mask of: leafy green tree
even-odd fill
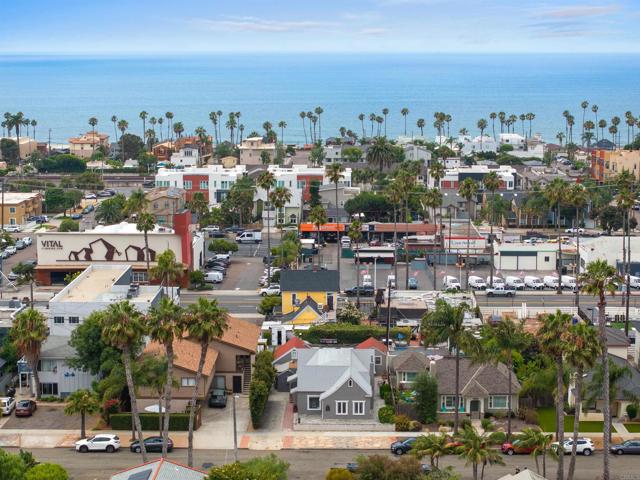
[[[219,238],[221,239],[216,239],[211,242],[208,247],[209,251],[221,254],[225,254],[231,252],[238,252],[238,247],[237,243],[225,239]]]
[[[325,159],[325,152],[320,142],[319,142],[314,145],[311,151],[309,157],[310,163],[314,166],[321,166]]]
[[[229,191],[228,195],[222,203],[222,207],[223,211],[231,212],[232,223],[237,223],[241,226],[246,222],[250,221],[255,191],[255,186],[251,177],[243,177],[235,182]]]
[[[478,467],[481,466],[480,480],[484,480],[484,471],[487,464],[491,465],[495,464],[504,465],[501,453],[496,449],[490,446],[495,443],[494,438],[499,438],[498,431],[494,434],[479,434],[476,429],[468,425],[464,429],[460,438],[461,446],[457,448],[459,457],[465,460],[466,465],[471,464],[472,468],[473,479],[478,480]]]
[[[436,421],[439,401],[438,400],[438,388],[436,379],[431,375],[425,372],[418,374],[418,375],[414,383],[413,388],[416,393],[416,410],[419,415],[421,422],[429,424]]]
[[[404,456],[397,460],[392,460],[390,457],[382,455],[374,455],[370,456],[361,456],[357,457],[358,468],[357,475],[359,480],[386,480],[391,479],[414,480],[418,480],[423,478],[423,474],[421,464],[415,457],[409,456]]]
[[[72,154],[60,154],[58,155],[53,155],[48,158],[43,158],[37,162],[37,167],[40,172],[49,173],[83,173],[86,169],[86,162],[82,159]]]
[[[71,219],[69,218],[64,218],[61,222],[59,228],[58,226],[58,231],[61,232],[78,232],[79,230],[79,222]]]
[[[94,311],[86,318],[72,331],[69,343],[73,348],[75,352],[75,356],[68,360],[70,366],[77,369],[87,372],[95,376],[104,377],[109,374],[114,365],[119,363],[119,354],[118,350],[109,345],[102,337],[102,317],[105,311]]]
[[[204,288],[206,284],[205,281],[205,277],[204,273],[200,270],[194,270],[189,273],[189,276],[191,287],[196,289],[200,289]]]
[[[18,150],[18,144],[14,140],[7,138],[2,138],[0,141],[0,156],[9,164],[17,164],[19,155]]]
[[[188,208],[196,215],[198,223],[202,223],[202,219],[206,217],[209,212],[209,207],[208,202],[202,192],[195,192],[192,197],[192,198],[188,203]]]
[[[22,480],[27,470],[27,466],[20,455],[14,455],[0,449],[0,480]]]
[[[140,136],[128,133],[124,133],[120,138],[121,147],[121,151],[119,157],[123,162],[130,158],[135,159],[139,158],[140,154],[144,153],[144,143]],[[122,154],[124,151],[124,155]]]
[[[68,474],[64,468],[57,464],[43,463],[35,466],[27,471],[24,477],[24,480],[68,480],[69,478]]]
[[[95,217],[98,222],[103,222],[108,225],[114,224],[122,222],[125,218],[126,199],[123,195],[119,194],[113,197],[103,200],[96,209]]]
[[[361,161],[363,156],[363,150],[357,147],[344,147],[342,150],[342,155],[345,160],[351,163],[355,163]]]
[[[86,438],[86,414],[94,414],[100,410],[100,404],[94,392],[84,389],[80,389],[72,393],[67,397],[64,411],[65,415],[74,415],[79,414],[81,417],[80,435],[82,439]]]
[[[377,168],[381,173],[385,167],[390,167],[394,160],[394,155],[393,146],[389,143],[385,137],[377,137],[369,147],[367,151],[366,160],[372,167]]]
[[[13,268],[13,272],[19,276],[18,281],[19,285],[29,284],[30,288],[30,303],[32,306],[34,301],[33,294],[33,285],[35,281],[35,265],[31,264],[27,264],[20,262]]]
[[[33,376],[36,399],[40,394],[40,386],[38,368],[37,368],[42,345],[48,335],[47,323],[46,319],[42,313],[36,310],[32,306],[28,309],[24,310],[17,314],[14,320],[10,335],[14,345],[17,349],[25,358]]]
[[[96,191],[104,189],[104,181],[102,177],[98,172],[90,171],[85,171],[79,175],[74,178],[74,186],[79,189],[84,190],[89,190]]]
[[[348,323],[352,324],[357,325],[361,324],[366,318],[365,314],[360,311],[356,305],[351,302],[347,301],[342,308],[338,309],[336,316],[338,322],[343,323]]]
[[[282,297],[275,295],[270,295],[262,298],[258,307],[258,312],[263,315],[269,315],[273,314],[274,308],[282,304]]]

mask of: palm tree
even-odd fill
[[[131,411],[138,440],[140,444],[143,462],[147,461],[146,449],[143,441],[142,430],[137,404],[137,396],[133,380],[131,360],[135,353],[134,349],[142,339],[146,332],[142,316],[128,300],[108,305],[105,314],[100,317],[102,322],[102,338],[104,342],[121,351],[125,369],[125,373],[131,404]]]
[[[163,140],[163,129],[162,124],[163,126],[164,119],[161,115],[157,120],[158,126],[159,124],[160,139],[161,143]]]
[[[172,143],[173,141],[173,135],[171,134],[172,130],[172,119],[174,118],[174,114],[169,111],[165,113],[165,117],[167,120],[167,137]]]
[[[495,171],[491,171],[484,177],[483,182],[485,189],[491,193],[491,211],[489,215],[490,223],[491,258],[490,265],[490,285],[493,286],[494,264],[493,265],[494,253],[494,244],[493,227],[495,211],[495,193],[499,188],[502,181]]]
[[[601,344],[598,338],[597,330],[581,322],[570,327],[569,330],[562,334],[562,340],[565,346],[565,360],[575,369],[574,400],[575,407],[573,437],[571,456],[567,479],[573,480],[575,471],[576,449],[579,432],[579,428],[582,400],[583,374],[585,370],[591,370],[595,365],[595,361],[601,354]]]
[[[562,132],[558,132],[558,134],[556,136],[560,144],[560,147],[562,147],[563,141],[565,137],[565,134]]]
[[[469,306],[465,302],[459,305],[453,306],[442,300],[437,300],[435,309],[426,314],[422,321],[421,328],[422,334],[426,344],[434,346],[444,342],[448,342],[448,347],[450,352],[455,349],[455,391],[454,422],[454,434],[458,434],[459,422],[460,392],[460,350],[475,343],[472,333],[464,326],[465,313],[469,310]]]
[[[274,207],[275,211],[276,224],[280,230],[280,242],[282,250],[283,248],[283,230],[282,228],[285,222],[286,224],[284,217],[282,222],[278,222],[278,212],[286,206],[291,200],[292,196],[291,191],[287,188],[282,186],[278,186],[272,191],[270,195],[270,201]]]
[[[595,124],[598,125],[598,112],[599,108],[598,105],[594,104],[593,104],[591,108],[591,111],[594,113],[595,117]],[[597,135],[597,129],[596,132],[596,141],[598,140]]]
[[[533,113],[528,113],[525,115],[527,120],[529,123],[529,136],[531,139],[532,135],[532,122],[535,118],[535,114]]]
[[[421,459],[426,456],[429,456],[430,462],[432,469],[438,469],[439,465],[439,459],[444,456],[452,452],[449,439],[446,435],[438,434],[430,434],[426,435],[422,435],[417,438],[410,451],[411,455]]]
[[[326,167],[325,175],[329,181],[335,185],[335,221],[339,232],[339,218],[338,195],[338,187],[340,182],[344,177],[344,168],[342,164],[337,162],[335,162]],[[340,252],[338,252],[337,261],[337,265],[338,277],[340,274]]]
[[[313,207],[310,212],[308,217],[310,222],[316,226],[317,232],[317,239],[318,247],[320,244],[320,230],[321,226],[327,223],[327,213],[325,209],[320,205],[316,205],[318,206]]]
[[[171,250],[166,250],[157,257],[157,265],[151,269],[151,278],[161,279],[161,285],[164,285],[165,289],[165,294],[168,295],[168,289],[170,285],[183,275],[184,270],[182,264],[176,261],[175,253]]]
[[[390,111],[388,107],[387,109],[386,107],[382,109],[383,119],[384,117],[384,135],[386,138],[387,134],[387,115],[388,115]]]
[[[264,208],[268,211],[271,210],[270,201],[270,191],[276,184],[276,179],[274,174],[271,171],[267,170],[260,174],[256,180],[256,186],[264,190],[266,194],[265,196],[266,200]],[[267,251],[268,267],[269,277],[271,274],[271,241],[270,237],[271,227],[270,213],[267,213],[267,244],[268,248]]]
[[[100,403],[95,393],[87,389],[80,389],[70,394],[66,399],[66,404],[64,410],[65,415],[72,415],[79,414],[81,418],[80,437],[82,439],[86,438],[86,414],[94,414],[100,411]]]
[[[165,409],[164,424],[162,430],[163,443],[162,448],[162,457],[166,457],[167,452],[169,423],[171,412],[171,408],[173,377],[174,351],[173,347],[174,341],[182,339],[185,328],[183,317],[184,313],[181,307],[173,302],[173,300],[167,297],[163,297],[158,304],[151,309],[146,316],[146,322],[149,336],[152,340],[157,342],[165,348],[167,361],[167,368],[165,386]]]
[[[317,115],[318,121],[319,136],[320,140],[322,139],[321,120],[321,116],[324,111],[322,107],[319,106],[314,109],[315,114]]]
[[[21,262],[13,267],[12,271],[19,276],[18,281],[19,285],[29,284],[30,288],[30,305],[33,306],[34,304],[34,293],[33,289],[35,280],[35,265],[28,263],[23,263]]]
[[[559,456],[557,450],[552,447],[553,439],[553,434],[549,433],[548,434],[544,433],[538,428],[524,427],[519,437],[519,441],[525,446],[533,448],[531,454],[535,460],[537,473],[546,478],[546,457],[548,453],[553,458],[558,460]],[[542,474],[540,471],[538,457],[542,456],[543,465]]]
[[[355,246],[356,250],[356,305],[359,309],[360,305],[360,268],[359,247],[359,243],[362,238],[362,224],[359,220],[355,220],[350,224],[349,229],[348,235],[352,242]],[[373,288],[376,288],[375,284]]]
[[[306,114],[303,110],[299,113],[299,117],[301,118],[303,126],[303,130],[305,137],[305,144],[309,143],[308,142],[306,128],[305,124]]]
[[[405,238],[404,253],[405,251],[405,289],[408,290],[409,268],[409,251],[408,247],[409,227],[409,199],[412,191],[415,185],[415,176],[405,170],[401,170],[396,176],[395,181],[400,192],[404,206]]]
[[[281,137],[280,141],[283,145],[285,143],[284,138],[284,129],[287,128],[287,123],[283,120],[282,120],[278,122],[278,126],[281,130]]]
[[[10,333],[12,342],[17,351],[24,357],[33,375],[34,384],[32,387],[35,391],[36,399],[40,394],[40,386],[38,370],[38,365],[42,344],[48,336],[47,322],[45,316],[31,306],[28,309],[21,312],[15,317]]]
[[[577,257],[576,262],[576,268],[575,272],[578,279],[580,272],[580,213],[583,211],[587,204],[589,199],[589,193],[583,185],[577,183],[572,185],[567,195],[567,203],[575,208],[576,249],[576,253]],[[575,292],[575,303],[576,307],[579,307],[579,296],[580,290],[578,285]]]
[[[184,131],[184,128],[183,123],[178,121],[173,124],[173,130],[175,134],[176,132],[176,136],[178,139],[181,138]]]
[[[563,358],[566,347],[566,345],[562,339],[562,334],[568,330],[572,323],[572,316],[559,310],[554,314],[549,314],[542,318],[542,324],[537,334],[541,350],[554,360],[556,367],[556,422],[557,434],[556,438],[561,446],[564,442],[564,363]],[[560,480],[564,480],[563,455],[561,455],[558,461],[557,478]]]
[[[555,220],[557,235],[558,251],[558,255],[556,268],[558,279],[557,293],[562,295],[562,284],[561,280],[562,272],[562,242],[560,234],[560,206],[566,202],[568,187],[568,183],[560,178],[554,178],[544,189],[544,196],[552,207],[555,207]]]
[[[142,120],[143,128],[142,130],[143,134],[142,136],[144,137],[144,133],[146,132],[146,120],[148,116],[148,113],[144,110],[139,113],[139,118]]]
[[[623,211],[623,271],[626,291],[623,293],[626,307],[625,324],[625,335],[628,336],[629,324],[629,307],[630,285],[630,260],[631,254],[630,249],[631,245],[630,238],[630,221],[632,209],[635,203],[636,194],[631,191],[635,178],[625,170],[618,175],[615,182],[618,184],[619,192],[615,199],[617,207]]]
[[[417,126],[420,130],[420,135],[423,136],[424,134],[423,130],[424,130],[425,125],[425,121],[423,118],[419,118],[421,119],[418,119],[416,124]]]
[[[90,118],[89,118],[88,122],[92,129],[92,139],[95,139],[95,127],[96,127],[98,123],[98,119],[96,117],[92,117]],[[95,143],[96,142],[92,141],[92,153],[95,153]]]
[[[482,332],[483,346],[483,356],[494,362],[505,362],[508,369],[508,387],[507,440],[510,440],[512,433],[511,427],[513,358],[514,352],[520,352],[526,349],[531,342],[531,339],[524,329],[524,321],[516,323],[510,319],[504,319],[495,326],[484,328]]]
[[[584,135],[584,128],[586,113],[586,109],[587,109],[589,105],[588,101],[584,100],[586,101],[581,102],[581,107],[583,111],[582,118],[582,123],[583,129],[582,127],[582,132]]]
[[[128,216],[138,215],[144,212],[147,208],[150,202],[147,198],[145,192],[139,188],[131,193],[125,204],[124,213]]]
[[[585,272],[581,275],[579,284],[585,293],[598,296],[598,317],[599,335],[601,346],[605,346],[607,341],[605,312],[607,303],[606,295],[615,293],[622,281],[615,268],[611,266],[604,260],[597,260],[587,264]],[[604,419],[603,444],[603,480],[609,480],[610,476],[609,455],[609,448],[611,437],[611,425],[609,379],[609,370],[608,353],[606,348],[602,348],[601,359],[603,371],[603,413]]]
[[[393,208],[394,236],[394,245],[397,245],[397,212],[402,202],[402,192],[400,187],[396,181],[391,182],[386,191],[386,195]],[[394,248],[394,275],[397,282],[398,280],[398,276],[397,253],[397,248]]]
[[[391,165],[393,161],[393,152],[391,144],[383,137],[377,137],[367,150],[366,159],[369,164],[378,168],[381,173],[386,165],[386,167]]]
[[[477,123],[477,127],[480,131],[480,138],[481,142],[480,146],[480,150],[483,151],[483,144],[484,130],[487,128],[488,124],[486,120],[487,119],[479,119]]]
[[[125,132],[128,128],[128,122],[125,120],[119,120],[118,123],[118,128],[121,132],[120,140],[121,142],[121,153],[120,151],[122,162],[126,161],[125,155],[124,144],[124,134]]]
[[[219,142],[217,128],[218,124],[218,117],[216,112],[214,111],[213,111],[209,113],[209,118],[212,123],[214,127],[214,132],[215,142],[217,146]]]
[[[145,212],[138,215],[136,226],[137,231],[141,231],[144,235],[145,249],[145,257],[147,273],[147,279],[150,280],[151,279],[150,256],[150,252],[148,238],[148,232],[153,230],[156,224],[154,216],[149,213]]]
[[[472,178],[468,177],[459,184],[459,195],[467,201],[468,222],[467,229],[467,244],[465,265],[466,275],[466,288],[469,288],[468,280],[469,280],[469,266],[471,223],[472,220],[471,215],[471,206],[472,202],[477,195],[478,185]]]
[[[490,445],[496,442],[491,435],[484,434],[480,435],[475,428],[466,425],[459,440],[463,444],[457,448],[460,458],[465,459],[465,466],[472,465],[473,480],[478,480],[478,466],[482,465],[480,480],[484,479],[484,469],[487,464],[494,465],[492,464],[505,465],[502,456],[498,450],[494,448],[490,448]]]
[[[198,394],[198,387],[200,383],[209,345],[212,340],[216,338],[220,338],[228,328],[228,320],[227,311],[219,306],[217,300],[210,300],[200,297],[196,303],[189,305],[186,323],[186,328],[189,336],[192,340],[199,341],[201,349],[199,362],[195,380],[195,386],[190,403],[189,418],[188,449],[188,465],[193,467],[193,430],[195,415],[195,410]]]
[[[499,112],[498,115],[501,127],[500,129],[501,133],[504,133],[504,128],[506,117],[506,113],[504,112]]]
[[[16,142],[18,146],[18,163],[20,170],[22,165],[21,161],[20,147],[20,129],[24,122],[25,118],[23,112],[17,112],[15,115],[8,112],[5,115],[5,119],[6,127],[10,132],[12,128],[15,132],[16,138]]]
[[[406,137],[407,133],[407,117],[409,113],[409,109],[405,107],[401,109],[401,114],[404,118],[404,134]]]
[[[362,113],[361,113],[358,115],[358,119],[361,121],[362,131],[363,134],[362,137],[364,140],[366,138],[366,134],[364,124],[365,115]]]

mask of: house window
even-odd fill
[[[284,181],[282,180],[277,180],[276,186],[279,187],[284,187],[285,185],[284,186]]]
[[[446,396],[442,396],[441,404],[442,410],[454,410],[455,400],[455,396],[453,395],[444,395]],[[459,407],[462,408],[463,404],[463,397],[459,395]]]
[[[14,207],[10,207],[9,211],[11,214],[15,214],[16,212],[16,208]]]
[[[296,293],[292,293],[291,296],[292,300],[291,300],[293,305],[297,305],[298,303],[297,295]]]
[[[54,324],[64,324],[64,317],[58,316],[54,316]]]
[[[200,189],[203,190],[207,190],[208,188],[208,181],[200,181]]]
[[[44,359],[46,360],[40,360],[38,364],[38,371],[43,372],[54,372],[57,370],[56,367],[57,363],[56,360],[48,360]]]
[[[184,183],[184,188],[188,190],[192,189],[192,181],[188,180],[185,180]]]
[[[549,256],[545,256],[544,259],[545,262],[549,262],[550,258]]]
[[[195,387],[196,383],[196,381],[195,377],[182,377],[181,380],[181,386],[184,387]]]
[[[410,383],[415,382],[415,381],[417,377],[417,372],[401,372],[400,379],[401,377],[401,383]]]
[[[169,208],[170,205],[168,201],[165,201],[164,203],[164,207],[165,209]]]
[[[506,409],[507,407],[507,396],[505,395],[495,395],[489,397],[489,408],[492,409]]]
[[[348,401],[336,401],[336,415],[348,415]]]
[[[365,402],[363,401],[353,401],[352,403],[353,415],[364,415],[365,413]]]
[[[132,282],[135,283],[142,283],[147,282],[147,272],[134,272],[136,271],[132,272]]]
[[[349,388],[353,387],[353,381],[354,380],[350,379],[348,380],[348,384],[347,384]]]
[[[153,203],[153,208],[156,209],[158,209],[158,203],[156,202]]]
[[[320,397],[318,396],[311,396],[311,395],[307,397],[307,410],[320,410]]]
[[[291,359],[295,360],[296,358],[297,360],[297,349],[293,348],[295,349],[292,349],[291,354]]]
[[[69,324],[78,324],[79,322],[79,317],[75,316],[70,316],[68,320],[69,322]]]
[[[304,189],[306,186],[306,181],[304,180],[298,180],[297,183],[297,188],[300,189]]]
[[[41,395],[52,395],[57,396],[58,394],[58,384],[56,383],[41,383],[40,385]]]
[[[375,356],[375,365],[381,365],[382,363],[382,357],[380,356]]]

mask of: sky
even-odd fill
[[[493,0],[488,2],[476,0],[203,0],[30,0],[0,0],[0,14],[4,19],[0,33],[0,54],[87,54],[92,55],[266,52],[281,53],[503,53],[640,53],[640,0],[589,1],[581,0]]]

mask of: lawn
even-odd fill
[[[640,433],[640,423],[625,423],[624,425],[629,432],[632,433]]]
[[[537,409],[539,424],[543,431],[548,432],[555,432],[556,428],[555,407],[546,407]],[[584,433],[601,433],[603,430],[603,422],[599,421],[580,421],[579,432]],[[572,415],[564,417],[564,428],[565,432],[572,432],[574,425],[574,418]]]

